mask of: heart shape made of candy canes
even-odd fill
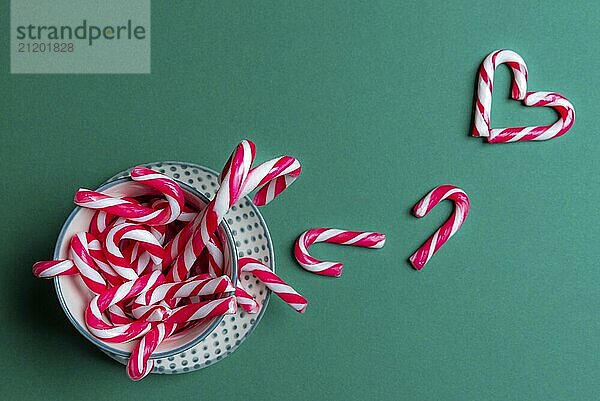
[[[554,92],[527,92],[528,69],[524,61],[517,53],[510,50],[497,50],[488,55],[483,61],[478,74],[478,84],[477,97],[475,102],[474,123],[471,136],[478,137],[486,137],[489,143],[500,143],[521,141],[546,140],[558,137],[564,134],[572,127],[575,117],[574,106],[563,96]],[[551,107],[559,113],[559,118],[555,123],[550,125],[504,128],[498,129],[492,128],[490,122],[493,82],[495,69],[502,64],[506,64],[511,70],[513,74],[511,97],[516,100],[522,100],[524,105],[532,107]]]

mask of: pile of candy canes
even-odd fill
[[[34,265],[34,275],[45,278],[78,274],[94,296],[85,313],[85,324],[93,335],[106,342],[138,341],[128,362],[127,373],[133,379],[141,379],[153,369],[152,354],[162,341],[196,321],[235,312],[238,306],[250,313],[258,313],[260,306],[239,282],[233,284],[223,271],[223,247],[216,232],[223,218],[235,202],[258,188],[252,202],[259,207],[269,203],[297,179],[301,171],[300,163],[293,157],[283,156],[253,167],[256,146],[248,140],[239,143],[220,175],[220,186],[214,198],[200,211],[185,204],[183,191],[175,181],[148,168],[136,167],[131,172],[131,179],[160,192],[163,196],[146,199],[117,198],[93,191],[79,190],[75,196],[75,204],[96,210],[88,231],[74,235],[70,244],[70,259],[39,262]],[[496,50],[485,58],[479,71],[472,137],[486,137],[489,143],[547,140],[561,136],[572,127],[575,116],[573,106],[566,98],[556,92],[527,92],[528,70],[522,58],[511,50]],[[494,71],[500,64],[507,64],[513,74],[512,97],[528,106],[546,106],[554,108],[560,117],[553,125],[495,129],[491,127],[490,118]],[[441,185],[430,191],[414,206],[413,213],[417,218],[425,217],[439,202],[448,199],[454,203],[454,209],[450,217],[408,260],[419,271],[450,237],[457,232],[469,214],[470,200],[464,190],[452,185]],[[342,263],[322,261],[310,255],[308,249],[313,243],[324,242],[370,248],[382,248],[386,240],[385,234],[327,228],[313,228],[301,234],[294,245],[294,257],[304,269],[315,274],[338,277],[342,274]],[[296,311],[303,312],[308,304],[305,299],[258,260],[246,257],[238,260],[239,271],[252,274]]]
[[[117,198],[98,192],[81,189],[75,194],[75,203],[79,206],[95,210],[88,232],[77,233],[70,240],[69,259],[38,262],[33,267],[34,275],[44,278],[78,274],[94,296],[85,311],[84,318],[88,331],[101,340],[112,344],[137,340],[127,364],[127,374],[136,381],[150,373],[154,366],[151,355],[165,339],[200,320],[236,312],[238,305],[249,313],[258,313],[260,306],[239,282],[233,284],[223,271],[223,246],[216,232],[224,216],[237,201],[257,189],[253,201],[258,207],[269,203],[295,181],[301,171],[300,163],[293,157],[283,156],[252,167],[255,156],[255,145],[249,141],[242,141],[236,148],[220,175],[220,186],[214,198],[200,211],[186,204],[183,190],[175,181],[164,175],[143,167],[136,167],[130,172],[131,179],[159,192],[161,196],[146,198]],[[304,312],[307,301],[261,262],[251,258],[241,258],[238,262],[238,271],[252,274],[298,312]]]

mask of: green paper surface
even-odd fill
[[[0,399],[347,400],[594,400],[600,396],[599,203],[598,67],[600,63],[600,6],[595,2],[407,2],[403,1],[249,2],[153,1],[151,75],[10,75],[9,1],[0,2],[0,144],[1,350]],[[306,315],[300,315],[274,297],[257,329],[235,353],[205,370],[176,376],[153,375],[138,383],[128,380],[124,368],[100,352],[71,326],[58,304],[52,283],[32,277],[31,264],[51,257],[59,229],[73,207],[72,196],[79,187],[95,187],[120,170],[149,161],[182,160],[220,169],[237,143],[245,137],[256,142],[259,162],[285,153],[301,159],[303,176],[281,197],[261,210],[273,237],[278,273],[310,300]],[[576,121],[569,134],[548,142],[491,145],[469,136],[477,68],[486,55],[499,47],[518,51],[529,67],[529,90],[553,90],[565,95],[576,107]],[[309,274],[295,264],[291,250],[294,239],[305,229],[321,226],[385,232],[389,240],[381,251],[320,244],[310,249],[315,257],[345,262],[344,275],[336,280]],[[411,208],[427,191],[440,184],[457,184],[469,194],[472,206],[467,222],[419,273],[409,266],[408,258],[447,217],[452,205],[445,201],[423,220],[412,217]],[[504,65],[496,74],[492,119],[494,127],[552,123],[557,116],[551,109],[527,108],[509,98],[510,72]]]

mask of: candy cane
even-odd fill
[[[311,256],[308,252],[308,247],[317,242],[324,242],[371,248],[381,248],[385,245],[386,238],[384,234],[373,232],[350,231],[331,228],[313,228],[302,233],[298,238],[294,247],[294,255],[299,264],[305,269],[316,274],[338,277],[341,276],[343,264],[340,262],[334,262],[322,261]]]
[[[208,273],[213,277],[217,277],[223,275],[224,269],[224,256],[221,244],[216,232],[210,235],[210,239],[206,245],[206,249],[208,253]]]
[[[488,142],[493,143],[500,143],[520,141],[533,141],[546,140],[558,137],[567,132],[573,126],[575,115],[573,106],[566,98],[559,94],[552,92],[528,92],[524,100],[524,105],[536,107],[545,106],[554,108],[559,113],[559,118],[553,125],[510,128],[494,129],[491,130]]]
[[[495,69],[502,64],[507,64],[513,73],[512,94],[512,98],[516,100],[521,100],[525,98],[527,87],[527,67],[523,59],[516,53],[510,50],[497,50],[488,55],[484,60],[480,68],[479,73],[477,97],[474,115],[474,124],[472,132],[472,136],[477,137],[483,136],[484,137],[490,136],[491,124],[490,126],[490,119],[493,84]]]
[[[165,323],[186,323],[201,319],[211,318],[228,314],[236,313],[237,309],[237,303],[234,296],[227,297],[214,300],[206,301],[184,305],[174,309],[165,320]]]
[[[158,190],[163,193],[168,202],[168,207],[156,210],[142,205],[131,200],[121,198],[117,198],[94,191],[83,189],[78,190],[75,196],[74,200],[77,205],[88,208],[101,210],[110,214],[126,218],[134,222],[143,223],[149,225],[160,225],[167,224],[177,219],[183,209],[185,201],[183,190],[171,179],[166,176],[149,169],[142,167],[135,167],[131,172],[131,178],[151,188]]]
[[[420,270],[449,238],[455,234],[464,222],[469,212],[470,206],[470,202],[466,193],[460,188],[450,185],[443,185],[435,188],[419,201],[414,207],[413,212],[416,217],[420,218],[426,215],[440,202],[446,199],[451,199],[454,203],[454,209],[450,218],[410,257],[410,261],[415,269]]]
[[[253,274],[256,278],[262,282],[279,297],[296,311],[302,313],[306,310],[307,304],[307,300],[281,279],[266,266],[259,261],[249,257],[246,257],[239,259],[238,264],[242,272]]]
[[[134,302],[140,305],[151,305],[165,299],[182,298],[188,298],[194,296],[202,296],[218,294],[235,291],[229,277],[225,276],[214,278],[203,275],[197,275],[189,278],[183,281],[174,283],[167,283],[157,286],[149,291],[142,294],[137,297]]]
[[[257,188],[259,188],[253,199],[253,203],[258,206],[262,206],[271,202],[274,198],[278,196],[298,178],[301,172],[301,167],[298,160],[289,156],[283,156],[263,163],[250,171],[244,184],[244,188],[240,197],[244,197]]]
[[[154,272],[131,281],[128,281],[118,287],[114,287],[94,297],[86,309],[84,316],[86,325],[91,333],[98,338],[106,342],[121,343],[135,339],[143,335],[151,329],[151,323],[144,321],[134,321],[128,324],[118,325],[106,321],[103,314],[111,305],[114,305],[121,301],[136,297],[140,294],[149,290],[158,285],[164,283],[164,276],[158,272]]]
[[[36,262],[33,267],[33,273],[36,277],[49,279],[59,276],[68,275],[81,274],[81,269],[76,266],[72,260],[54,260],[52,261],[46,261]],[[131,322],[131,319],[129,319],[118,305],[113,305],[108,308],[109,317],[114,324],[123,324]],[[97,293],[99,289],[96,285],[96,281],[84,279],[84,283],[88,286],[89,289]],[[84,278],[83,273],[81,278]]]
[[[172,324],[158,323],[147,332],[139,341],[132,351],[127,364],[127,375],[133,380],[140,380],[149,374],[154,369],[154,361],[150,359],[152,354],[164,340],[174,333],[177,327],[177,324]]]
[[[181,281],[185,279],[192,266],[210,239],[210,235],[214,233],[225,215],[237,200],[241,192],[252,162],[255,156],[255,147],[252,142],[243,140],[236,148],[226,164],[221,175],[221,184],[215,196],[200,214],[198,223],[192,221],[191,226],[197,225],[196,233],[193,233],[184,248],[182,253],[177,257],[167,277],[169,281]]]
[[[153,262],[152,254],[141,246],[140,242],[133,242],[130,248],[127,248],[127,252],[123,250],[124,257],[129,260],[129,261],[138,275],[144,274],[142,272],[153,270],[162,270],[162,264]],[[167,226],[152,226],[147,228],[155,237],[161,246],[164,242],[167,230]],[[161,252],[161,258],[164,253],[165,252]]]

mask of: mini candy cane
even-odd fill
[[[410,257],[410,261],[415,269],[420,270],[448,239],[454,235],[464,222],[469,212],[470,206],[470,202],[466,193],[460,188],[450,185],[443,185],[435,188],[430,192],[416,204],[413,210],[414,215],[419,218],[423,217],[429,213],[438,203],[446,199],[452,200],[455,206],[451,217]]]
[[[296,241],[294,249],[294,255],[299,264],[305,269],[316,274],[338,277],[342,274],[342,270],[343,264],[339,262],[333,262],[321,261],[311,256],[308,252],[308,247],[316,242],[325,242],[371,248],[383,248],[386,238],[384,234],[373,232],[366,232],[352,231],[329,228],[313,228],[302,233]]]
[[[171,178],[148,168],[141,166],[137,166],[130,171],[130,175],[133,180],[144,184],[155,189],[164,195],[169,205],[163,209],[169,212],[171,216],[162,224],[167,224],[177,219],[184,209],[185,201],[184,193],[180,186]]]
[[[44,261],[35,263],[33,267],[33,273],[36,277],[45,278],[52,278],[58,276],[65,275],[80,274],[86,286],[93,292],[97,294],[105,290],[107,285],[101,271],[90,253],[91,248],[97,245],[96,241],[90,233],[78,233],[72,237],[69,250],[70,260],[62,260]],[[113,276],[111,280],[114,284]]]
[[[543,126],[535,126],[511,128],[492,129],[488,139],[488,143],[500,143],[520,141],[533,141],[546,140],[558,137],[567,132],[573,126],[575,115],[573,106],[566,98],[559,94],[552,92],[528,92],[524,100],[524,105],[536,107],[545,106],[554,108],[558,113],[560,117],[554,124]]]
[[[240,268],[240,271],[252,274],[259,280],[262,282],[280,298],[295,310],[300,313],[305,312],[307,305],[307,300],[281,279],[266,266],[259,261],[249,257],[246,257],[239,259],[238,264]]]
[[[142,167],[135,167],[131,172],[131,178],[149,187],[157,190],[164,194],[168,202],[168,206],[162,209],[156,210],[142,205],[131,200],[113,197],[94,191],[84,189],[80,189],[76,194],[74,200],[77,205],[88,208],[101,210],[110,214],[126,218],[134,222],[143,223],[147,225],[162,225],[170,223],[177,219],[183,209],[185,201],[183,190],[171,179],[166,176],[149,169]]]
[[[118,287],[114,287],[94,297],[86,309],[84,316],[86,325],[91,333],[98,338],[108,342],[121,343],[137,338],[143,335],[151,329],[151,323],[139,320],[127,324],[117,325],[106,321],[103,314],[111,305],[114,305],[121,301],[133,298],[143,293],[164,282],[164,276],[159,272],[153,272],[138,278],[136,280],[128,281]]]
[[[488,55],[484,60],[479,71],[478,89],[474,115],[474,124],[472,132],[472,136],[477,137],[483,136],[484,137],[490,136],[490,119],[494,73],[498,65],[507,64],[513,73],[512,96],[514,100],[521,100],[525,98],[527,87],[527,67],[523,59],[516,53],[510,50],[497,50]]]

